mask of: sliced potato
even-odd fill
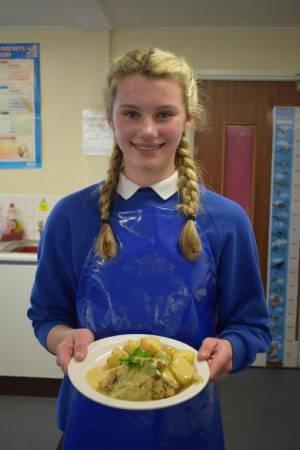
[[[186,349],[179,349],[174,352],[174,358],[178,357],[182,357],[186,359],[190,364],[194,364],[195,360],[195,355],[193,351]]]
[[[128,355],[123,349],[119,348],[115,348],[110,355],[107,360],[107,365],[111,368],[115,367],[119,364],[120,360]]]
[[[162,371],[162,377],[163,381],[167,383],[168,385],[169,386],[177,390],[178,389],[180,388],[180,385],[173,374],[173,372],[169,369],[167,368]]]
[[[168,355],[168,356],[172,358],[176,350],[175,348],[169,345],[164,345],[164,350]]]
[[[141,338],[141,342],[140,345],[141,349],[145,351],[146,350],[150,351],[151,355],[154,356],[157,354],[160,349],[161,344],[160,341],[157,337],[153,336],[148,336],[150,337],[145,337]]]
[[[99,366],[89,370],[87,373],[87,379],[90,384],[93,388],[97,390],[98,389],[101,382],[102,382],[106,375],[108,370],[107,367],[108,366]]]
[[[184,357],[178,356],[172,360],[170,367],[175,377],[179,383],[183,386],[185,386],[191,383],[193,379],[194,373],[194,369],[193,365],[188,362]]]

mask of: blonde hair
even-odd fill
[[[196,127],[205,124],[205,116],[204,107],[198,102],[198,90],[196,80],[191,69],[185,60],[169,52],[156,48],[149,49],[136,49],[129,52],[115,61],[112,65],[107,78],[106,103],[108,111],[111,112],[118,85],[118,81],[121,77],[131,74],[139,74],[154,78],[170,78],[175,80],[181,87],[188,117],[193,117]],[[202,180],[201,174],[193,160],[187,137],[183,132],[175,157],[175,165],[178,171],[178,186],[180,202],[176,207],[186,218],[179,240],[180,247],[185,257],[191,261],[197,259],[202,249],[201,241],[195,223],[196,215],[199,209],[200,194],[199,189],[199,184]],[[111,204],[117,189],[119,176],[123,163],[123,155],[115,140],[106,180],[101,189],[99,204],[102,226],[96,244],[96,248],[103,260],[110,260],[116,255],[118,246],[109,222]]]

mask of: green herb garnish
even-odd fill
[[[123,358],[120,360],[120,364],[123,364],[128,366],[129,367],[138,369],[147,368],[154,374],[155,374],[157,370],[153,365],[153,359],[150,351],[146,350],[142,350],[141,347],[137,347],[135,350],[130,353],[129,353],[128,357]]]

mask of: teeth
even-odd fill
[[[161,147],[159,146],[152,147],[146,146],[148,147],[141,146],[137,146],[135,147],[141,150],[150,151],[158,150]]]

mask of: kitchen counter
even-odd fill
[[[18,241],[0,241],[0,263],[26,263],[37,264],[37,250],[39,241],[35,240],[25,239]]]

